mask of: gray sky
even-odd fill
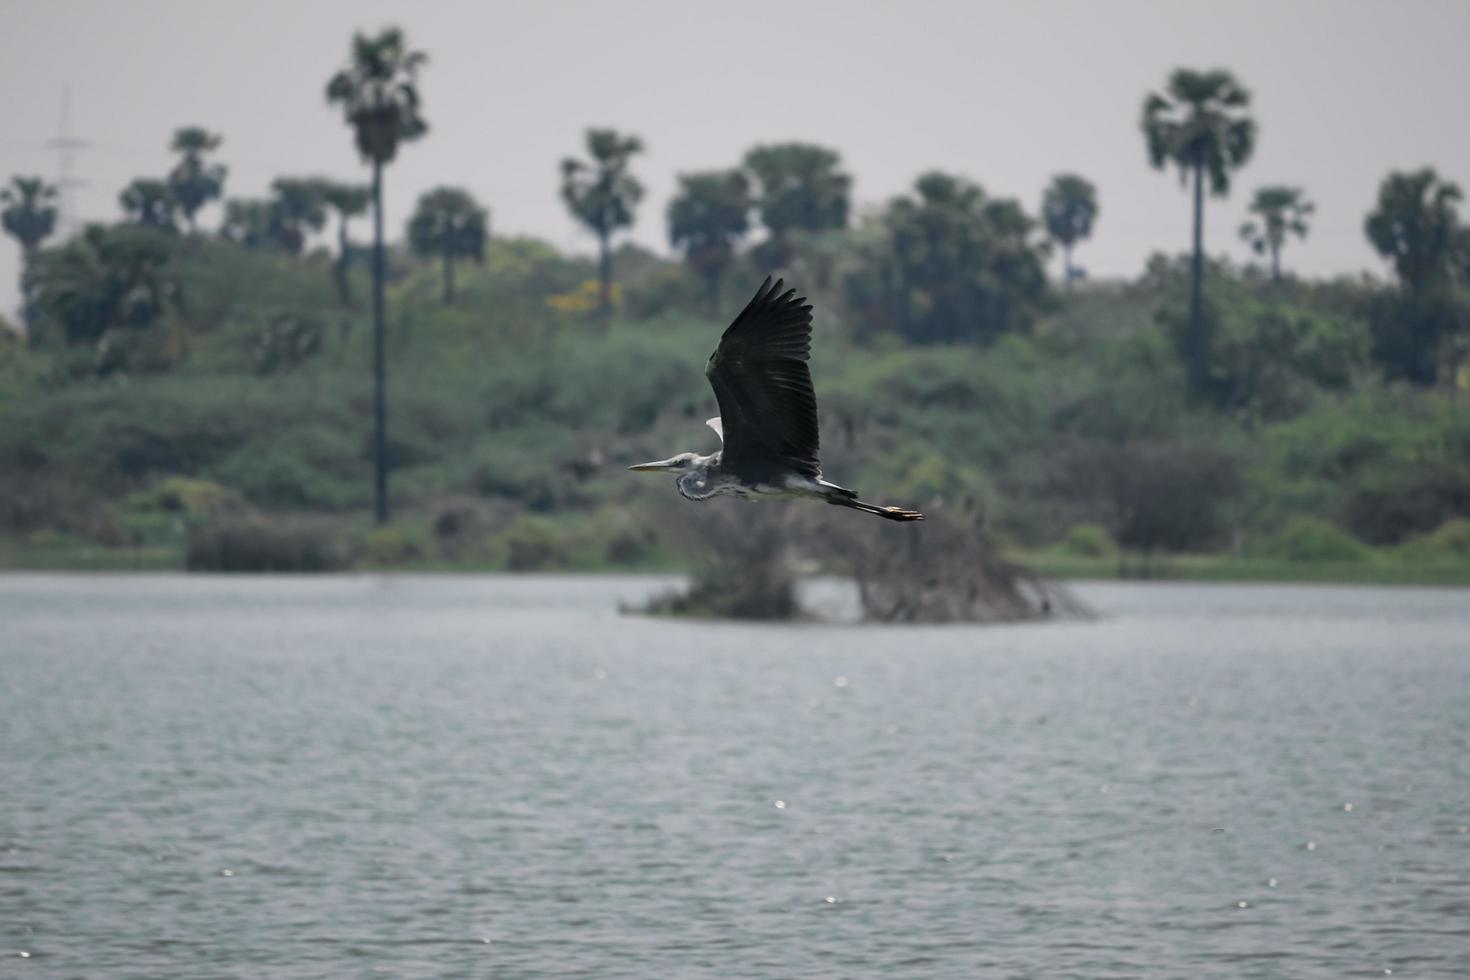
[[[398,23],[431,58],[422,83],[431,135],[403,149],[388,178],[388,225],[396,237],[416,194],[437,183],[463,184],[489,205],[496,234],[533,233],[569,250],[591,250],[557,198],[557,161],[579,148],[586,125],[609,125],[641,135],[649,148],[635,168],[649,189],[633,237],[666,252],[663,213],[677,172],[732,165],[754,143],[802,138],[836,147],[854,175],[857,201],[874,205],[907,188],[919,171],[936,167],[970,176],[993,194],[1018,197],[1033,211],[1051,174],[1075,169],[1100,187],[1101,221],[1077,257],[1095,276],[1133,275],[1151,250],[1181,251],[1188,242],[1188,201],[1176,178],[1149,170],[1137,126],[1141,101],[1175,66],[1229,67],[1252,89],[1261,142],[1229,200],[1208,205],[1207,248],[1245,258],[1237,233],[1251,189],[1263,183],[1303,184],[1319,207],[1311,239],[1288,250],[1287,265],[1311,275],[1383,269],[1362,238],[1361,221],[1386,170],[1427,165],[1470,187],[1470,133],[1463,106],[1470,84],[1470,1],[1243,0],[1203,3],[1160,0],[858,3],[853,0],[411,3],[281,0],[0,0],[0,90],[6,93],[0,137],[0,175],[38,172],[54,179],[61,92],[72,87],[72,136],[89,141],[76,160],[78,218],[114,219],[119,189],[134,176],[163,174],[171,162],[165,146],[177,125],[200,124],[224,134],[229,196],[262,195],[274,176],[314,173],[364,178],[347,130],[321,97],[326,78],[346,59],[351,31]],[[0,310],[15,308],[18,246],[0,242]],[[221,214],[215,205],[202,218],[212,228]]]

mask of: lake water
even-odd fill
[[[1076,591],[1104,616],[1097,622],[995,627],[762,626],[648,621],[614,612],[660,583],[632,578],[367,577],[305,578],[0,576],[0,976],[118,978],[761,977],[1462,977],[1470,973],[1470,592],[1456,590],[1095,584]]]

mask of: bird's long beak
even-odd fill
[[[677,468],[674,458],[670,459],[650,462],[633,465],[628,467],[629,470],[643,472],[667,470]]]

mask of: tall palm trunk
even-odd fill
[[[1068,242],[1063,242],[1064,262],[1064,290],[1070,294],[1072,287],[1073,280],[1072,249],[1072,243]]]
[[[612,310],[611,293],[611,285],[612,273],[609,235],[604,232],[599,235],[600,252],[599,257],[599,312],[606,319],[610,319]]]
[[[1270,244],[1272,267],[1272,278],[1273,282],[1279,282],[1281,278],[1280,259],[1280,243],[1274,241]]]
[[[35,345],[38,312],[33,302],[27,274],[32,266],[39,248],[39,241],[22,239],[21,243],[22,253],[20,283],[21,315],[26,331],[26,345]]]
[[[340,303],[343,307],[351,307],[350,285],[348,273],[348,252],[349,246],[347,232],[347,220],[344,214],[339,223],[339,253],[334,266],[334,275]]]
[[[374,382],[374,398],[375,520],[380,525],[385,524],[389,516],[387,489],[388,475],[387,469],[385,363],[385,267],[383,229],[382,161],[375,159],[373,165],[374,250],[373,261]]]
[[[1203,393],[1207,377],[1202,302],[1203,253],[1202,248],[1203,213],[1203,151],[1196,149],[1194,164],[1194,211],[1190,314],[1190,329],[1188,350],[1191,388],[1196,394]]]

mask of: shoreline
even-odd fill
[[[1417,562],[1388,555],[1373,555],[1357,561],[1320,562],[1205,554],[1177,554],[1144,559],[1137,555],[1090,557],[1039,551],[1010,551],[1005,557],[1040,575],[1060,581],[1176,582],[1470,587],[1470,561]],[[0,574],[49,573],[166,573],[216,575],[227,573],[190,572],[185,568],[182,550],[168,547],[106,548],[17,548],[0,546]],[[672,563],[619,566],[574,566],[514,572],[501,565],[483,562],[420,561],[394,564],[363,564],[332,572],[281,572],[264,574],[318,575],[397,574],[458,574],[611,576],[687,574],[687,569]]]

